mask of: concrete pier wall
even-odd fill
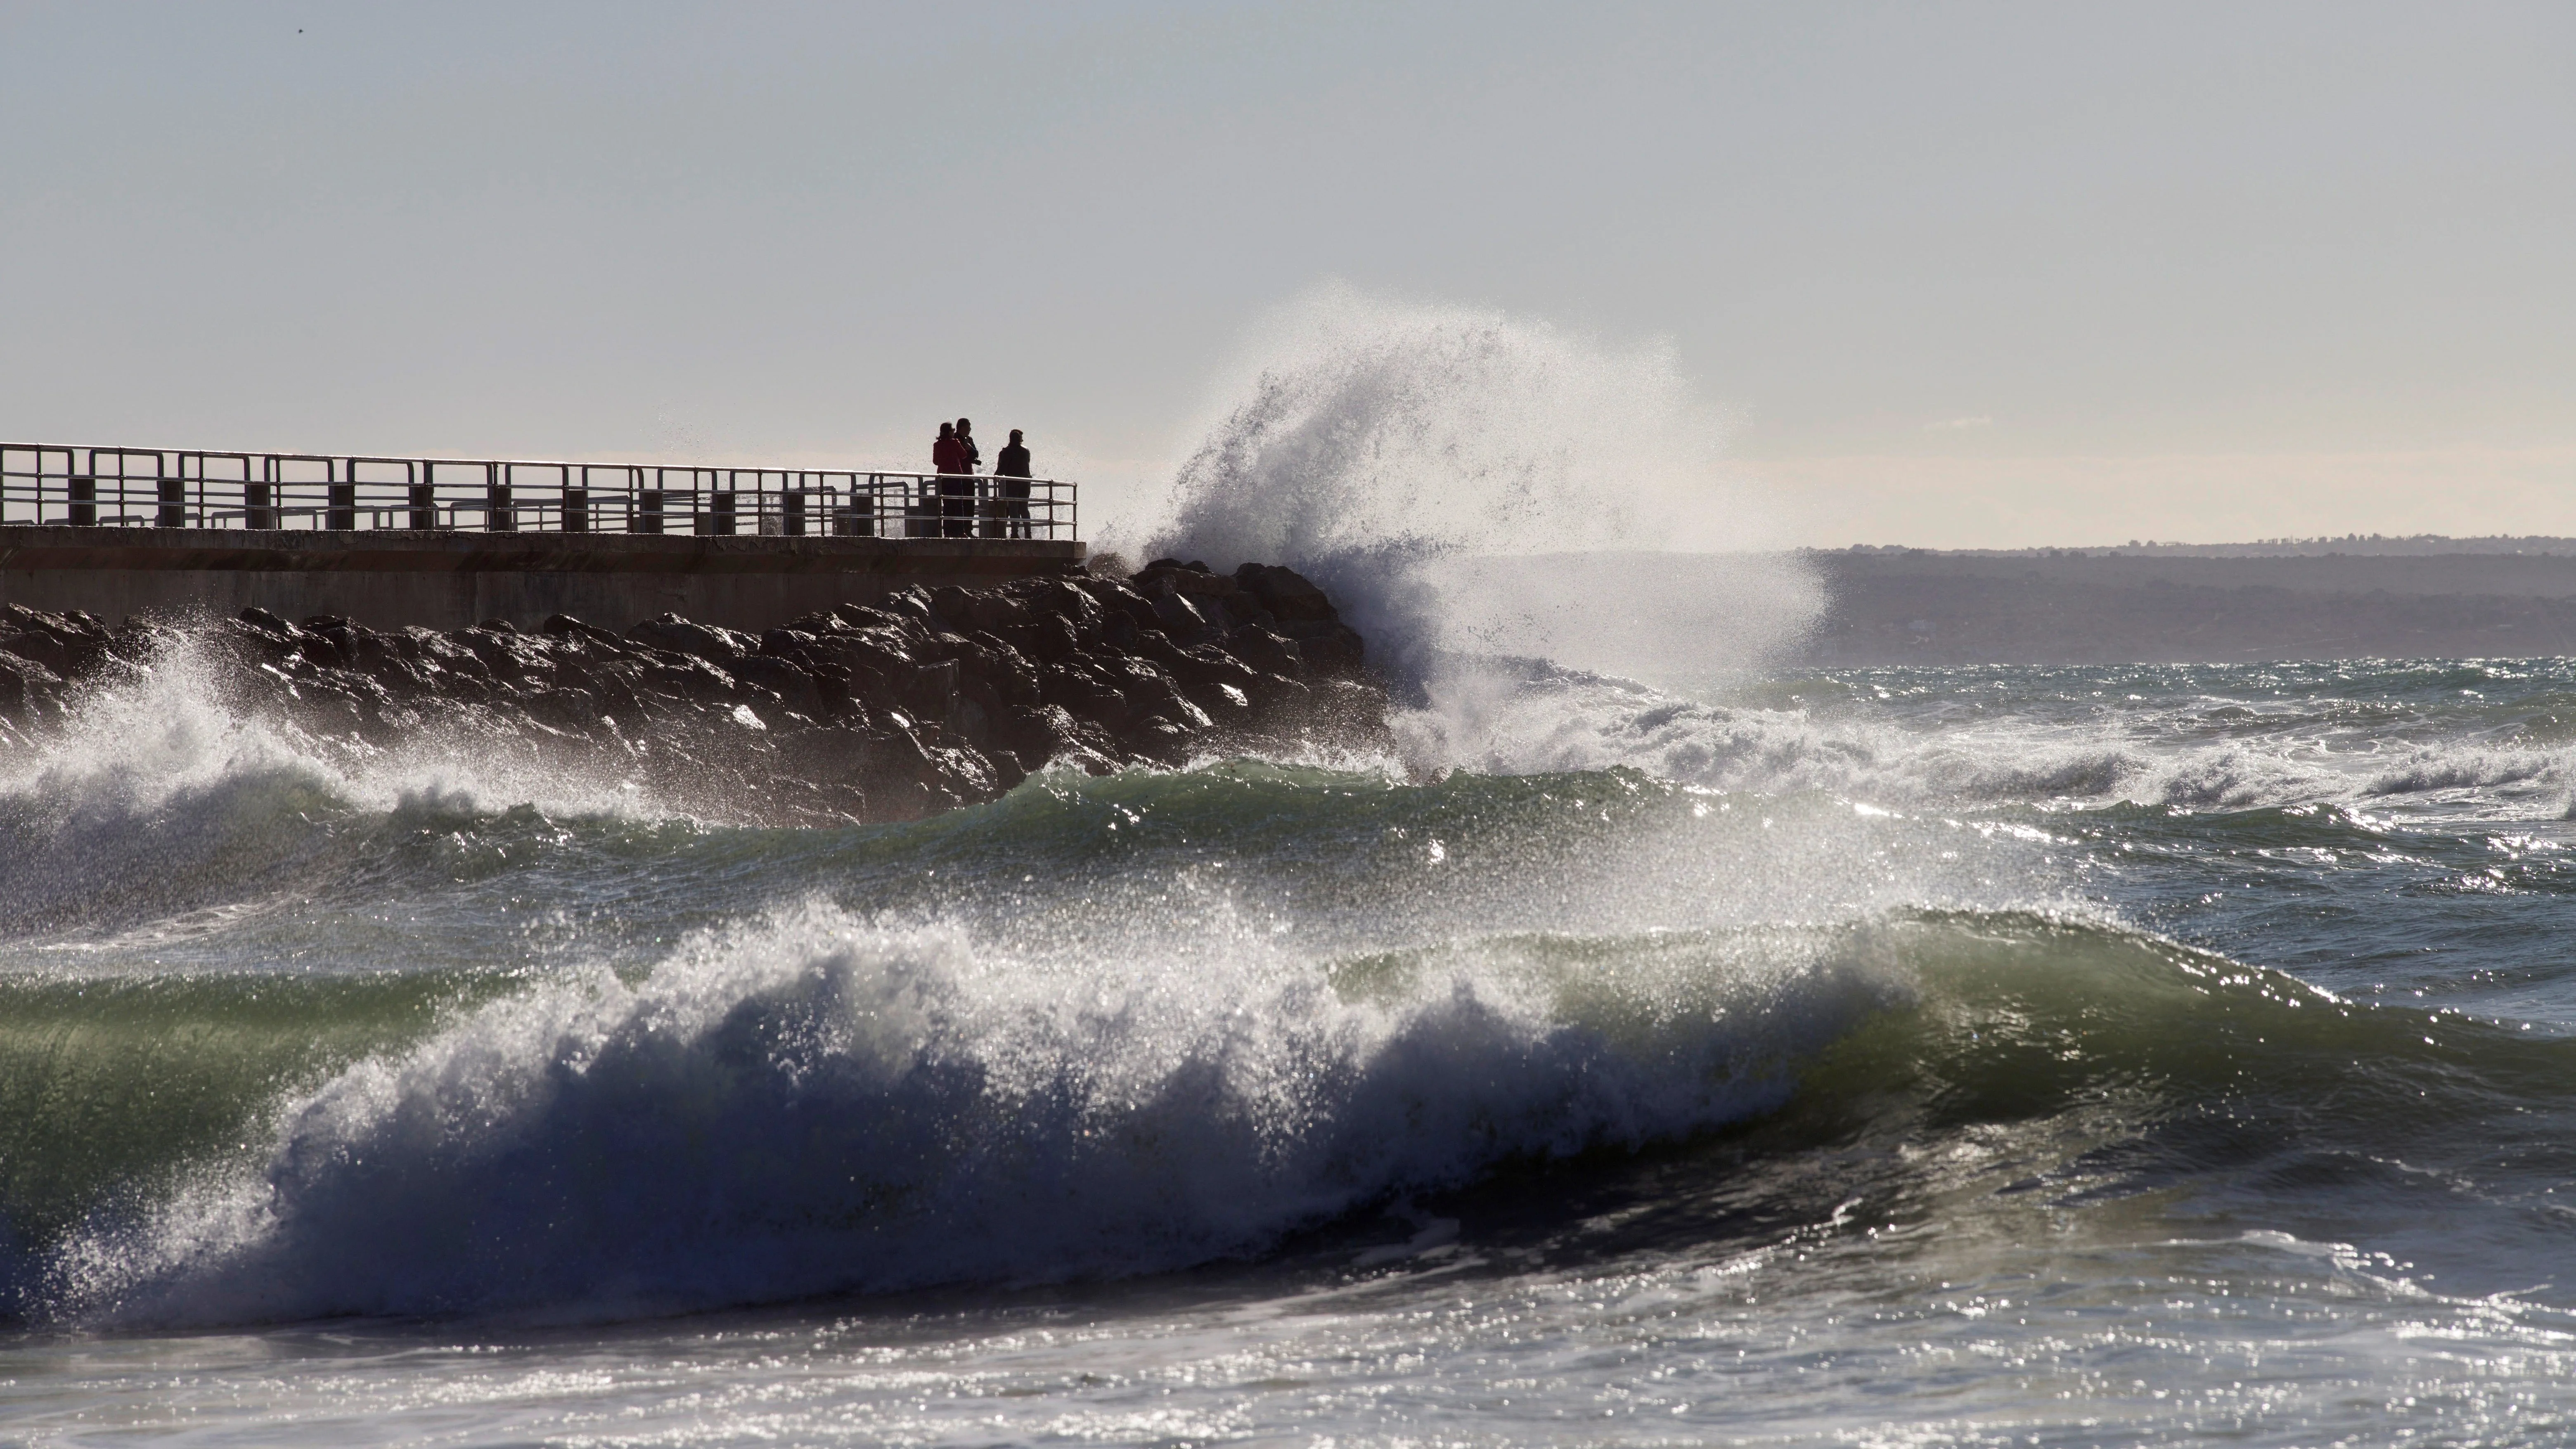
[[[253,605],[291,619],[334,613],[374,628],[456,628],[498,617],[527,628],[560,611],[618,631],[666,611],[747,631],[765,629],[841,602],[865,603],[912,585],[986,587],[1011,578],[1078,572],[1088,551],[1081,542],[964,539],[723,537],[373,530],[356,532],[0,526],[0,601],[51,610],[82,609],[116,623],[130,617],[180,618],[201,611],[227,615]]]

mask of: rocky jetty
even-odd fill
[[[1127,579],[1094,575],[1012,581],[990,589],[913,589],[868,605],[844,605],[756,635],[666,614],[617,632],[562,614],[528,632],[503,619],[445,633],[418,627],[379,632],[330,615],[292,622],[258,610],[185,628],[0,607],[0,732],[19,744],[71,722],[82,691],[139,677],[182,658],[204,664],[211,688],[234,710],[274,712],[311,736],[357,752],[395,750],[430,742],[517,751],[646,783],[668,802],[732,818],[812,823],[906,819],[995,797],[1051,763],[1101,772],[1132,764],[1174,765],[1215,754],[1374,744],[1384,731],[1385,693],[1367,676],[1363,643],[1319,588],[1290,570],[1252,564],[1222,575],[1200,564],[1161,559]]]

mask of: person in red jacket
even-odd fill
[[[941,499],[942,534],[952,537],[969,536],[972,527],[974,486],[971,476],[972,462],[952,423],[942,422],[933,450],[933,471],[941,475],[937,486]]]

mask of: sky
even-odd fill
[[[1043,471],[1084,481],[1086,519],[1154,509],[1266,318],[1317,289],[1497,312],[1622,350],[1661,349],[1709,413],[1730,478],[1767,498],[1782,542],[1984,547],[2372,533],[2576,533],[2576,4],[814,5],[0,4],[0,438],[20,442],[922,467],[937,419],[969,412],[984,436],[1026,427]]]

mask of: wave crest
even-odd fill
[[[1776,1106],[1789,1092],[1786,1066],[1886,999],[1887,983],[1825,951],[1664,951],[1631,968],[1568,970],[1545,950],[1469,945],[1356,986],[1242,940],[1219,960],[1083,970],[981,954],[953,930],[892,930],[811,905],[754,927],[708,933],[633,986],[595,970],[480,1009],[413,1050],[363,1061],[280,1111],[263,1165],[208,1175],[143,1221],[82,1236],[60,1258],[53,1297],[61,1312],[112,1320],[213,1321],[579,1304],[616,1312],[962,1282],[1007,1282],[1152,1271],[1257,1251],[1285,1232],[1397,1193],[1456,1184],[1506,1157],[1553,1156],[1686,1132]]]
[[[1717,469],[1722,423],[1694,398],[1667,344],[1620,348],[1537,321],[1483,309],[1398,302],[1330,284],[1277,311],[1253,341],[1250,364],[1174,481],[1168,515],[1142,542],[1147,551],[1231,567],[1248,560],[1291,565],[1323,584],[1370,642],[1372,660],[1410,682],[1423,672],[1434,649],[1512,639],[1580,664],[1587,631],[1565,629],[1566,617],[1600,611],[1610,590],[1620,617],[1691,611],[1703,581],[1630,566],[1551,590],[1552,570],[1499,587],[1475,559],[1577,549],[1761,550],[1778,542],[1757,500]],[[1747,657],[1802,630],[1819,613],[1822,599],[1804,562],[1787,555],[1745,562],[1716,627],[1667,632],[1656,647],[1689,660]]]

